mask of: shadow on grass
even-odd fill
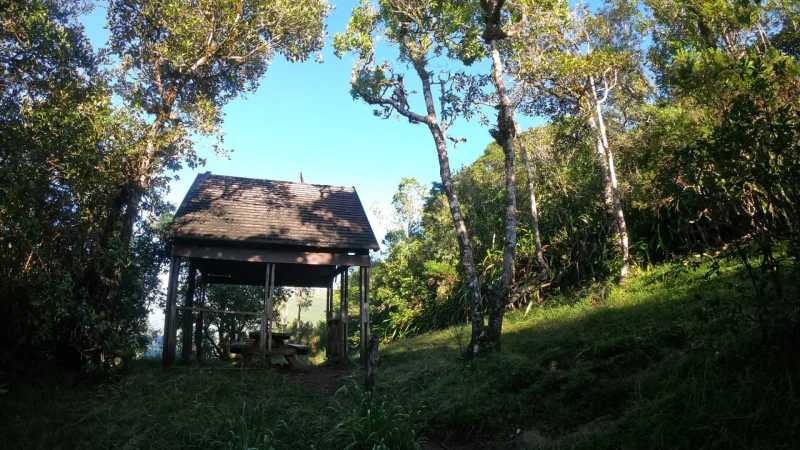
[[[731,269],[707,281],[702,271],[675,273],[661,271],[640,276],[623,289],[613,289],[601,303],[590,300],[541,308],[526,318],[514,313],[507,316],[501,352],[475,361],[460,361],[457,340],[452,330],[414,338],[385,349],[379,379],[388,391],[399,392],[407,407],[421,410],[432,435],[459,436],[466,440],[481,437],[513,438],[520,430],[534,429],[548,438],[554,447],[599,448],[792,448],[800,436],[800,408],[793,390],[800,377],[780,351],[760,345],[758,331],[740,317],[726,316],[721,312],[733,302],[746,301],[747,285],[740,272]]]

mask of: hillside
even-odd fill
[[[519,313],[508,313],[501,354],[468,363],[459,357],[468,337],[468,328],[453,328],[398,341],[382,349],[378,381],[381,403],[372,404],[369,421],[362,414],[359,392],[354,386],[362,377],[348,369],[314,368],[303,374],[288,374],[282,370],[164,369],[145,361],[108,383],[58,379],[14,382],[0,399],[5,413],[0,432],[11,448],[374,448],[365,435],[382,436],[420,430],[423,448],[609,448],[792,448],[800,437],[800,407],[793,387],[800,382],[800,373],[783,351],[760,344],[757,328],[730,327],[737,315],[728,316],[750,291],[739,267],[723,260],[720,270],[711,274],[709,262],[695,264],[667,265],[636,275],[625,288],[597,284],[592,290],[562,297],[533,309],[527,318]],[[385,448],[407,448],[400,438]],[[331,384],[318,390],[320,380]]]

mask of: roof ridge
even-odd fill
[[[340,188],[356,190],[353,186],[347,186],[335,185],[312,183],[302,182],[304,183],[282,180],[277,180],[261,178],[246,177],[238,176],[215,174],[211,174],[211,172],[207,172],[210,176],[214,178],[229,179],[237,179],[257,181],[264,182],[262,181],[281,183],[296,185],[303,185],[319,187]]]

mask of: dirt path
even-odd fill
[[[307,366],[301,370],[285,368],[278,369],[280,372],[296,380],[305,387],[310,390],[326,396],[333,396],[338,389],[350,378],[358,376],[358,371],[352,367],[346,366],[328,365]]]

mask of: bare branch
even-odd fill
[[[383,92],[379,96],[370,93],[369,90],[361,88],[359,82],[359,68],[368,71],[374,71],[374,69],[367,68],[366,60],[362,59],[354,67],[351,73],[351,85],[360,98],[362,98],[367,104],[388,107],[392,109],[413,123],[431,124],[431,120],[429,116],[425,116],[411,111],[407,102],[402,100],[406,97],[404,83],[401,77],[396,77],[392,75],[391,81],[385,85]],[[385,93],[389,91],[390,86],[395,86],[390,97],[386,97]]]

